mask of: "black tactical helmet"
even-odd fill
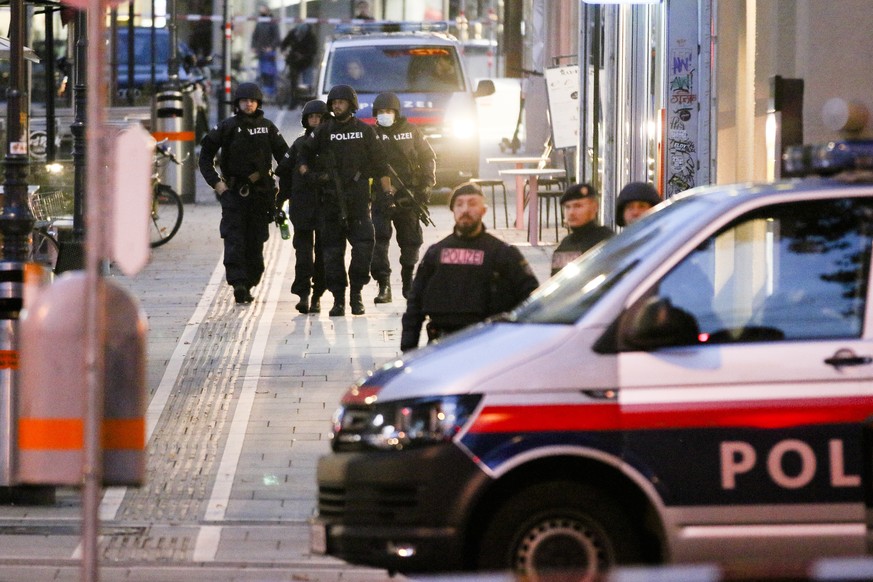
[[[309,129],[307,122],[307,117],[312,114],[320,114],[324,115],[327,111],[326,104],[320,100],[311,100],[304,105],[301,116],[301,122],[304,128],[305,129]]]
[[[399,99],[396,94],[389,92],[385,92],[379,94],[375,99],[372,107],[374,114],[378,110],[386,109],[395,111],[400,116],[401,107]]]
[[[350,102],[351,106],[350,109],[353,113],[358,110],[358,98],[354,89],[350,85],[340,85],[332,86],[329,92],[326,105],[328,109],[331,109],[333,100],[338,99],[344,99]]]
[[[239,100],[244,99],[249,99],[256,100],[259,108],[261,107],[264,99],[262,91],[256,83],[247,82],[239,85],[234,96],[233,105],[235,110],[239,108]]]
[[[630,182],[621,191],[616,202],[616,223],[620,226],[625,226],[624,213],[625,206],[630,202],[637,201],[648,203],[651,207],[657,205],[661,200],[658,192],[653,185],[643,182]]]

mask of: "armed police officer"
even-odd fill
[[[378,295],[374,299],[375,304],[392,302],[390,282],[391,269],[388,254],[393,225],[400,250],[400,259],[403,297],[407,299],[423,239],[421,221],[428,221],[427,205],[429,189],[435,184],[435,153],[420,130],[402,116],[399,98],[394,93],[386,92],[378,95],[372,105],[377,120],[376,131],[384,146],[389,163],[397,177],[391,182],[398,190],[394,196],[377,195],[373,208],[372,216],[375,230],[375,244],[371,272],[379,287]]]
[[[537,279],[525,258],[518,249],[487,233],[482,221],[487,209],[482,191],[474,184],[466,183],[457,187],[452,193],[449,205],[456,221],[453,233],[428,249],[417,269],[402,320],[401,351],[408,351],[418,346],[422,325],[428,317],[427,332],[430,341],[514,308],[529,296],[538,285]]]
[[[357,93],[349,85],[336,85],[328,92],[327,107],[330,115],[316,128],[311,137],[303,143],[299,153],[299,172],[304,176],[316,159],[326,171],[322,176],[322,232],[326,285],[334,297],[334,303],[329,316],[345,316],[345,292],[347,287],[351,287],[349,303],[353,315],[365,314],[361,288],[370,281],[370,267],[374,245],[374,231],[370,211],[370,178],[386,195],[393,195],[396,190],[392,187],[384,150],[373,128],[353,116],[358,107]],[[346,242],[351,245],[351,258],[347,275],[345,265]]]
[[[320,123],[327,110],[325,102],[318,100],[311,100],[304,105],[301,119],[304,131],[292,144],[282,161],[277,166],[276,173],[279,178],[280,190],[277,199],[277,210],[281,208],[285,200],[290,200],[289,212],[294,231],[292,241],[295,251],[295,277],[291,287],[291,292],[299,296],[299,300],[295,307],[301,313],[320,313],[320,299],[325,289],[325,279],[322,246],[320,199],[321,184],[315,179],[317,171],[311,171],[302,176],[299,172],[299,164],[298,155],[303,143],[309,138],[314,130]]]
[[[264,118],[262,107],[264,97],[259,87],[253,83],[241,83],[233,99],[234,115],[222,121],[205,135],[201,142],[199,168],[206,182],[214,189],[222,207],[220,234],[224,241],[224,263],[227,283],[233,287],[236,303],[248,303],[254,300],[250,290],[259,283],[264,271],[263,246],[269,236],[269,225],[273,219],[275,182],[272,176],[272,161],[280,162],[287,150],[287,144],[274,123]],[[214,164],[220,149],[220,176]]]

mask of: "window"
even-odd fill
[[[358,93],[390,91],[398,93],[419,92],[452,92],[465,90],[456,52],[452,47],[436,46],[366,46],[351,48],[337,48],[329,64],[327,89],[338,84],[350,84]]]
[[[708,239],[665,276],[655,291],[656,295],[693,316],[699,328],[698,341],[710,343],[818,339],[860,336],[863,322],[873,225],[873,203],[861,198],[792,203],[769,207],[744,216]]]

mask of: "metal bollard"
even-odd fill
[[[18,350],[17,341],[18,320],[23,302],[24,264],[20,262],[4,261],[0,263],[0,486],[11,486],[14,482],[16,428],[15,418],[16,396],[15,386],[18,369]]]
[[[172,187],[182,198],[183,202],[189,203],[194,202],[196,188],[195,177],[195,167],[197,162],[194,155],[195,141],[193,102],[190,94],[175,90],[157,92],[154,98],[151,125],[153,137],[158,141],[167,140],[167,144],[181,164],[169,162],[162,168],[161,180]]]

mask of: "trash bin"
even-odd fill
[[[152,112],[152,134],[158,142],[167,139],[167,144],[181,164],[178,165],[168,160],[160,170],[160,178],[162,182],[171,186],[181,197],[184,203],[193,203],[195,198],[195,170],[197,163],[194,153],[195,147],[195,138],[193,108],[193,102],[190,96],[177,90],[166,90],[155,94]]]

